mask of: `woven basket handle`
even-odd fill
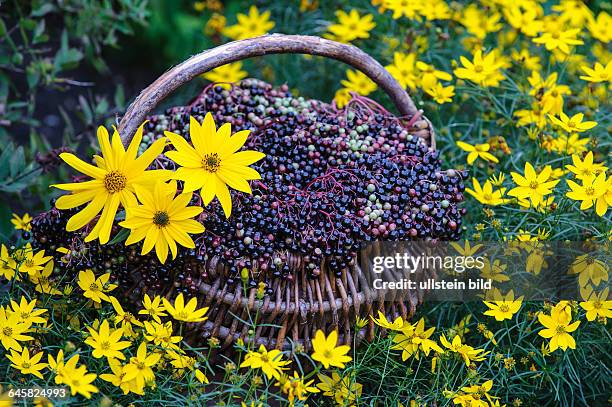
[[[314,36],[272,34],[228,43],[197,54],[166,72],[144,90],[140,94],[129,107],[120,122],[118,129],[124,145],[129,144],[136,130],[154,108],[165,98],[182,85],[199,75],[226,64],[252,57],[270,54],[297,53],[324,56],[344,62],[364,73],[387,93],[401,114],[410,117],[417,113],[417,108],[408,94],[380,63],[358,48],[352,45],[344,44]]]

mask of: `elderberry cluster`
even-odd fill
[[[132,268],[140,268],[148,287],[158,291],[173,283],[179,290],[197,291],[197,282],[207,278],[209,271],[204,265],[215,257],[226,266],[230,285],[241,280],[241,271],[246,268],[249,272],[248,284],[253,287],[264,281],[269,294],[274,278],[294,279],[296,269],[303,269],[310,278],[317,278],[324,268],[339,276],[353,267],[362,243],[377,240],[458,239],[461,231],[461,218],[465,211],[457,206],[463,199],[463,173],[454,170],[442,171],[438,154],[401,121],[364,97],[355,99],[343,110],[325,103],[293,96],[286,86],[278,88],[257,80],[248,79],[229,89],[214,85],[208,88],[188,106],[168,109],[164,114],[151,117],[145,128],[143,149],[166,131],[182,134],[189,141],[189,115],[201,121],[207,112],[212,112],[216,123],[231,123],[233,131],[252,130],[245,148],[264,152],[267,156],[253,166],[261,175],[261,179],[251,182],[253,195],[232,191],[233,211],[230,219],[226,219],[219,203],[215,200],[206,207],[199,220],[206,228],[206,232],[196,238],[196,250],[183,250],[176,260],[160,265],[153,256],[139,256],[139,247],[125,247],[120,244],[97,248],[91,264],[102,264],[118,272],[117,278],[122,282],[128,281]],[[115,264],[106,258],[110,256],[126,260]],[[199,195],[194,193],[193,204],[200,203]],[[170,160],[158,160],[166,165],[172,169]],[[44,239],[34,237],[42,245]],[[61,234],[60,240],[70,238]]]

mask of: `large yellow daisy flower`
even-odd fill
[[[208,205],[216,195],[227,218],[231,215],[232,205],[231,197],[228,187],[247,193],[252,193],[248,180],[262,179],[260,174],[248,166],[265,157],[263,153],[250,150],[237,152],[245,143],[250,131],[244,130],[231,135],[231,124],[225,123],[217,130],[216,125],[211,113],[207,113],[201,126],[194,117],[190,117],[190,137],[192,144],[188,143],[182,136],[169,132],[164,132],[176,149],[164,154],[180,166],[173,177],[185,182],[184,191],[191,192],[201,188],[201,195],[204,205]]]
[[[137,201],[134,192],[135,185],[151,186],[156,182],[160,180],[164,181],[170,178],[171,172],[166,170],[146,170],[155,158],[159,156],[163,150],[167,139],[162,138],[153,143],[147,150],[137,157],[139,147],[142,139],[144,122],[138,129],[126,151],[122,144],[116,128],[111,141],[108,132],[103,126],[99,126],[97,134],[102,156],[94,155],[95,166],[85,162],[70,153],[63,153],[59,156],[73,168],[94,179],[85,182],[69,183],[52,185],[56,187],[73,193],[59,197],[55,205],[59,209],[71,209],[89,203],[83,209],[69,219],[66,227],[67,231],[75,231],[85,226],[101,212],[101,216],[84,240],[88,242],[98,238],[101,244],[108,242],[115,217],[120,204],[125,208],[137,205]]]
[[[169,248],[174,259],[177,255],[177,243],[188,248],[194,248],[195,245],[189,234],[201,233],[205,230],[204,226],[191,218],[200,214],[204,208],[197,206],[187,206],[192,197],[193,193],[182,193],[175,197],[176,191],[176,181],[172,181],[168,184],[160,182],[156,184],[152,193],[144,187],[136,186],[137,196],[142,205],[126,208],[126,220],[119,224],[123,227],[132,230],[125,243],[127,245],[135,243],[144,239],[142,254],[148,253],[154,248],[160,261],[165,264]]]

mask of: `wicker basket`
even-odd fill
[[[227,276],[227,268],[213,259],[205,264],[207,279],[198,282],[201,295],[198,305],[210,307],[208,322],[190,325],[186,336],[197,342],[210,336],[221,340],[222,348],[227,348],[238,338],[271,348],[289,348],[294,344],[299,344],[307,351],[310,347],[310,340],[319,328],[327,332],[338,328],[340,342],[354,345],[374,335],[374,326],[369,316],[380,310],[389,317],[401,316],[406,318],[413,314],[423,294],[392,300],[377,297],[365,289],[366,279],[357,262],[353,270],[337,278],[322,264],[320,276],[315,281],[307,277],[300,258],[290,257],[289,262],[295,274],[293,279],[275,279],[274,294],[258,301],[255,288],[245,292],[239,284],[233,287],[225,283]],[[324,56],[344,62],[366,74],[389,95],[410,133],[423,138],[431,148],[435,148],[435,138],[432,125],[415,106],[409,95],[377,61],[356,47],[316,37],[274,34],[225,44],[194,56],[165,73],[141,93],[128,109],[118,127],[124,144],[128,144],[136,129],[162,100],[179,87],[199,75],[222,65],[247,58],[269,54],[296,53]],[[367,326],[355,332],[356,317],[368,320]],[[256,329],[245,323],[258,314]],[[132,279],[137,284],[141,280],[135,271]]]

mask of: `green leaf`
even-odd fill
[[[10,160],[10,175],[13,179],[24,169],[25,165],[25,156],[24,151],[22,146],[19,146],[15,151],[13,155]]]
[[[5,148],[0,155],[0,179],[4,179],[8,175],[9,169],[9,162],[13,154],[14,149],[14,145],[12,143],[8,143]]]
[[[53,11],[56,9],[55,5],[50,2],[43,2],[37,9],[33,9],[31,13],[31,16],[36,17],[40,17],[45,15]]]
[[[122,242],[126,240],[130,232],[128,229],[122,228],[117,234],[114,238],[109,241],[108,245],[111,245],[116,244]]]

